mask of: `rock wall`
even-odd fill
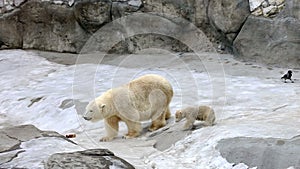
[[[12,48],[35,49],[53,51],[79,53],[90,37],[99,29],[117,19],[135,13],[149,13],[161,16],[175,23],[180,25],[175,18],[183,18],[198,27],[208,38],[198,39],[204,44],[213,43],[214,49],[207,49],[204,51],[212,51],[215,49],[222,52],[232,52],[239,58],[250,61],[257,61],[269,64],[279,64],[283,66],[299,67],[299,41],[300,37],[299,32],[299,1],[295,0],[179,0],[58,0],[0,0],[0,49]],[[174,51],[190,51],[191,49],[180,41],[174,38],[159,34],[152,33],[138,35],[122,39],[119,43],[112,47],[108,52],[119,53],[133,53],[145,48],[156,47]],[[124,36],[129,30],[117,32],[119,36]],[[101,43],[105,43],[111,39],[107,38],[97,42],[102,46]],[[142,26],[146,27],[152,21],[143,21]],[[112,24],[111,30],[115,29]],[[289,62],[291,58],[293,62]]]
[[[259,17],[252,15],[248,18],[238,35],[236,39],[234,40],[235,54],[237,57],[247,61],[251,61],[261,63],[286,67],[291,68],[300,68],[300,9],[300,0],[286,0],[285,6],[281,12],[274,13],[272,18],[266,17],[266,15]],[[269,4],[271,1],[269,0]]]
[[[230,51],[232,47],[232,42],[243,22],[250,13],[248,1],[238,0],[223,0],[220,6],[217,0],[203,0],[199,1],[193,0],[126,0],[71,0],[67,1],[51,0],[46,1],[34,0],[0,0],[0,42],[1,48],[13,48],[36,49],[63,52],[71,52],[78,53],[89,38],[94,33],[103,26],[114,20],[131,14],[136,12],[149,13],[155,13],[172,21],[179,17],[183,18],[194,24],[203,31],[216,47],[221,46],[222,48]],[[162,47],[168,50],[181,51],[189,51],[189,48],[176,39],[161,35],[153,34],[147,35],[139,35],[123,40],[110,51],[122,53],[126,52],[131,53],[145,48],[154,47]],[[208,43],[206,39],[203,39],[203,43]],[[236,11],[242,12],[242,15],[236,13]]]

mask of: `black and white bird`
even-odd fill
[[[280,78],[283,79],[284,79],[285,84],[287,79],[288,79],[293,83],[295,82],[291,79],[292,75],[292,71],[291,70],[287,70],[289,71]]]

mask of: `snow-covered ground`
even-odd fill
[[[174,53],[152,54],[139,54],[116,58],[101,63],[90,61],[85,63],[83,58],[89,56],[79,56],[77,64],[68,66],[50,62],[33,51],[13,50],[1,50],[0,55],[0,128],[23,124],[32,124],[42,130],[52,130],[63,134],[76,133],[77,137],[73,139],[81,147],[77,149],[98,148],[108,148],[118,156],[126,160],[139,168],[171,168],[228,169],[234,167],[221,156],[219,151],[215,148],[220,139],[243,136],[247,137],[276,138],[290,138],[300,134],[300,72],[294,70],[295,83],[283,83],[280,78],[288,69],[274,68],[245,63],[234,60],[231,55],[221,55],[213,53],[204,53],[198,56],[194,54],[178,54]],[[92,123],[82,120],[83,108],[87,102],[110,88],[127,82],[146,73],[155,73],[165,76],[173,85],[175,94],[171,104],[172,114],[175,110],[188,105],[195,105],[204,104],[212,106],[216,110],[217,124],[211,127],[204,127],[194,131],[185,138],[179,141],[166,150],[161,152],[151,146],[155,143],[142,136],[136,139],[122,140],[121,136],[126,132],[125,124],[121,125],[118,139],[111,142],[104,143],[97,141],[105,134],[103,122]],[[233,168],[246,168],[247,166],[240,164]],[[35,151],[30,151],[32,157],[36,157]],[[36,166],[29,163],[22,166]],[[66,146],[65,149],[69,151],[73,149]],[[26,163],[26,158],[22,161]]]

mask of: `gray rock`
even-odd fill
[[[0,0],[0,7],[1,9],[4,5],[4,0]]]
[[[75,3],[74,10],[74,14],[79,24],[87,31],[91,33],[93,33],[97,31],[100,27],[111,21],[111,15],[110,17],[111,9],[111,1],[107,0],[98,1],[94,0],[90,0],[92,1],[80,1]]]
[[[18,22],[18,17],[16,14],[16,12],[12,12],[14,13],[3,15],[5,16],[0,17],[0,26],[1,24],[0,31],[0,49],[7,48],[22,48],[22,36],[21,34],[22,26],[23,25]]]
[[[26,141],[36,138],[42,137],[42,131],[35,127],[36,126],[30,125],[20,125],[22,126],[18,126],[7,128],[2,132],[6,133],[9,137],[13,138],[17,138],[16,139],[23,142]]]
[[[297,19],[299,23],[300,17],[300,2],[297,0],[286,0],[285,3],[285,7],[281,13],[279,15],[278,13],[278,18],[282,18],[291,17]]]
[[[46,169],[50,169],[54,168],[57,169],[61,168],[62,169],[67,168],[80,169],[78,168],[103,169],[108,169],[112,167],[119,168],[133,169],[134,167],[130,164],[124,160],[118,157],[114,156],[114,154],[108,150],[104,149],[93,149],[89,150],[81,151],[70,153],[59,153],[51,155],[47,162],[45,163],[45,167]]]
[[[250,14],[249,6],[249,2],[244,0],[212,0],[209,5],[208,16],[209,17],[211,22],[220,30],[224,33],[229,33],[238,32],[240,28],[246,19]]]
[[[256,62],[261,63],[281,66],[295,68],[300,66],[300,24],[299,17],[299,13],[296,9],[300,6],[288,6],[284,9],[284,13],[272,19],[250,16],[245,23],[242,29],[238,35],[234,42],[235,52],[238,58],[243,60]],[[297,1],[290,0],[289,3],[292,4]]]
[[[256,167],[260,169],[280,169],[287,168],[292,166],[296,168],[300,168],[300,137],[296,137],[292,139],[260,138],[250,138],[238,137],[240,138],[235,138],[225,139],[218,142],[217,148],[221,153],[222,156],[228,160],[228,162],[236,164],[240,163],[244,163],[250,167]]]
[[[111,13],[113,21],[114,20],[130,14],[139,10],[139,7],[134,6],[130,6],[128,3],[122,2],[113,2],[112,5]]]
[[[82,148],[72,141],[54,131],[42,131],[38,129],[32,125],[22,125],[6,128],[0,129],[0,168],[27,168],[31,165],[36,164],[35,167],[40,168],[42,164],[49,158],[48,162],[45,164],[45,168],[82,168],[86,167],[91,168],[107,168],[111,167],[122,168],[134,168],[133,166],[124,160],[116,156],[111,152],[107,150],[98,149],[92,150],[88,150],[71,153],[57,153],[71,149],[75,151],[78,150],[82,150]],[[43,147],[47,147],[47,143],[51,146],[45,151]],[[53,141],[59,145],[51,145]],[[40,156],[38,151],[44,151],[46,152],[39,152],[42,154]],[[24,156],[18,156],[21,152]],[[29,154],[33,152],[31,151],[35,151],[34,154]],[[26,163],[30,158],[30,162]],[[61,146],[67,146],[62,148]],[[28,155],[30,156],[28,160]]]
[[[65,6],[50,4],[47,2],[38,2],[30,1],[23,5],[19,14],[19,22],[21,22],[23,27],[23,48],[29,48],[47,50],[63,52],[79,52],[82,46],[87,38],[87,34],[81,28],[77,23],[73,13],[72,9]]]
[[[10,136],[5,133],[1,131],[0,134],[0,139],[1,137],[0,141],[1,145],[0,143],[0,152],[4,152],[14,150],[18,148],[21,142],[21,141],[18,140],[18,139],[10,137]]]
[[[11,13],[4,15],[0,17],[0,24],[2,25],[0,28],[0,40],[2,44],[0,48],[17,48],[46,50],[62,52],[79,52],[86,40],[89,36],[78,24],[73,14],[73,10],[63,5],[56,5],[49,2],[32,1],[28,1],[17,10]]]

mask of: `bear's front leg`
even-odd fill
[[[135,122],[127,120],[125,122],[127,126],[128,130],[128,133],[124,136],[123,137],[124,139],[128,139],[138,137],[140,134],[142,130],[142,127],[140,122]]]
[[[120,121],[119,117],[115,116],[111,116],[113,117],[110,117],[104,120],[105,126],[105,128],[107,136],[101,138],[100,141],[105,142],[113,140],[118,134],[119,125],[119,121]]]

